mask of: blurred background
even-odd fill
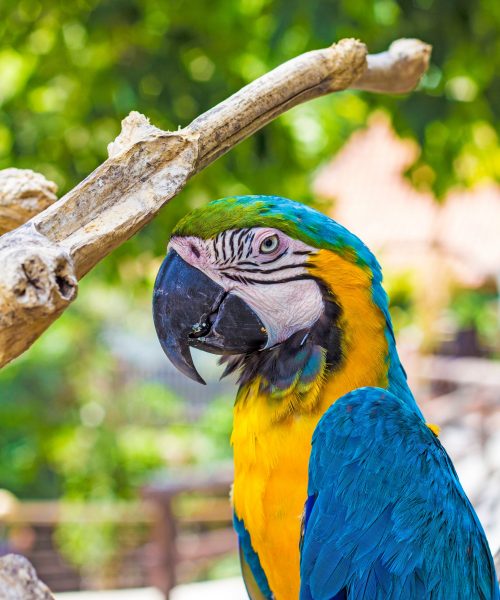
[[[208,355],[197,356],[198,366],[210,384],[202,390],[175,372],[160,351],[151,319],[151,291],[172,226],[189,210],[217,197],[248,193],[277,194],[305,202],[333,216],[356,233],[377,253],[383,266],[402,357],[426,418],[442,427],[441,437],[486,528],[493,551],[500,546],[500,148],[498,138],[500,103],[500,3],[438,0],[278,0],[197,0],[72,0],[2,0],[0,4],[0,167],[31,168],[57,183],[61,196],[107,158],[106,146],[119,132],[121,119],[134,109],[163,129],[177,129],[260,75],[299,53],[328,45],[343,37],[358,37],[375,53],[400,37],[417,37],[433,45],[432,64],[415,93],[397,98],[351,91],[332,95],[294,108],[195,177],[152,223],[108,257],[81,282],[78,300],[25,354],[0,372],[0,503],[0,552],[19,551],[28,556],[54,591],[156,586],[167,592],[175,583],[237,576],[239,570],[227,496],[231,473],[230,431],[235,390],[232,381],[218,383],[219,369]]]

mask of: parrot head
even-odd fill
[[[171,361],[183,374],[204,384],[193,363],[190,347],[221,355],[229,362],[229,372],[245,362],[249,370],[264,362],[275,381],[280,379],[279,371],[287,368],[287,359],[300,362],[302,369],[323,363],[332,368],[342,360],[343,351],[342,306],[331,278],[325,279],[325,257],[342,265],[336,276],[345,293],[354,293],[358,286],[378,286],[381,280],[380,267],[368,248],[354,235],[330,218],[302,204],[274,196],[242,196],[216,200],[194,211],[181,220],[174,230],[154,286],[153,313],[156,330],[163,349]],[[285,379],[291,375],[283,373]]]

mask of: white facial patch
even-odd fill
[[[227,291],[240,297],[259,317],[266,328],[268,337],[267,348],[284,341],[299,330],[311,328],[325,310],[321,292],[306,265],[309,256],[316,253],[317,249],[286,235],[278,229],[256,227],[247,229],[224,231],[214,239],[204,240],[194,236],[172,238],[169,245],[189,264],[197,268]]]
[[[240,296],[254,311],[265,325],[268,337],[267,348],[284,341],[299,330],[308,329],[319,319],[323,310],[323,302],[320,290],[315,281],[308,279],[265,286],[257,284],[250,294],[242,290],[234,290],[235,294]]]

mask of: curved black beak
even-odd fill
[[[194,366],[190,351],[190,346],[216,354],[240,354],[264,348],[267,342],[267,334],[263,324],[253,310],[242,300],[233,294],[229,293],[198,269],[185,262],[176,251],[171,249],[168,253],[161,266],[155,282],[153,298],[153,315],[156,331],[163,350],[174,365],[187,376],[201,383],[205,383]]]

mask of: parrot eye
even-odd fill
[[[274,234],[267,237],[261,242],[259,249],[261,253],[268,254],[274,252],[278,248],[279,244],[279,239],[278,235]]]

